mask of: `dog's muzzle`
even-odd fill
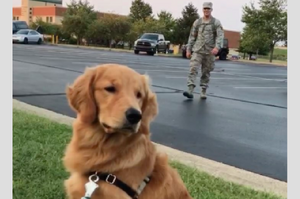
[[[142,118],[142,116],[141,112],[134,108],[129,108],[125,113],[126,118],[128,125],[126,126],[133,126],[139,123]]]

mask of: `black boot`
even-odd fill
[[[191,99],[193,98],[193,93],[194,87],[195,86],[191,85],[189,86],[189,90],[184,92],[183,95],[188,98]]]

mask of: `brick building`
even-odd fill
[[[21,7],[14,7],[13,10],[13,20],[15,20],[26,21],[28,25],[29,23],[37,21],[38,18],[42,19],[43,21],[55,24],[61,24],[62,18],[63,20],[63,15],[67,8],[62,6],[62,0],[22,0],[22,2]],[[98,18],[102,18],[105,14],[109,14],[108,13],[104,13],[98,12]]]
[[[44,21],[56,24],[60,24],[62,19],[62,15],[66,8],[65,9],[62,5],[62,0],[22,0],[21,3],[21,7],[14,7],[13,10],[13,20],[15,20],[26,21],[28,25],[32,22],[34,22],[39,18],[40,18]]]
[[[224,30],[224,37],[228,39],[229,48],[231,48],[235,49],[239,48],[241,35],[240,32],[236,31]]]

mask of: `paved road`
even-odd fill
[[[79,74],[83,72],[86,66],[113,62],[127,65],[142,73],[146,72],[153,78],[153,90],[157,93],[160,113],[151,128],[153,141],[187,152],[250,171],[281,180],[287,182],[287,85],[286,80],[288,71],[283,67],[244,64],[227,61],[217,61],[215,70],[212,74],[210,87],[208,91],[208,99],[204,101],[198,100],[199,94],[193,101],[183,98],[182,92],[186,87],[186,79],[188,71],[188,60],[179,58],[170,58],[103,51],[62,47],[27,45],[13,45],[13,97],[24,102],[71,116],[75,116],[68,106],[64,93],[66,85],[72,82]]]

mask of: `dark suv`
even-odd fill
[[[12,32],[13,34],[22,29],[27,29],[29,28],[26,22],[24,21],[13,21],[12,27],[13,25],[12,29],[13,28]]]
[[[223,43],[223,48],[221,48],[216,56],[217,57],[219,57],[219,60],[226,60],[227,58],[227,56],[229,52],[228,39],[224,38]],[[186,45],[183,45],[181,49],[182,51],[182,57],[185,58],[186,58]]]
[[[164,35],[163,34],[155,33],[144,33],[139,39],[134,42],[134,52],[135,54],[139,54],[139,52],[147,52],[148,55],[153,55],[160,52],[166,53],[168,50],[169,45],[168,43],[170,42],[165,41]]]

